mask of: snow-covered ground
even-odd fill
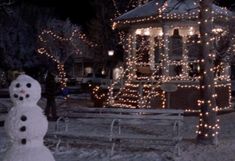
[[[121,144],[121,148],[117,147],[113,156],[110,158],[110,143],[106,141],[93,139],[92,141],[85,138],[80,140],[72,140],[72,142],[67,148],[63,141],[58,152],[55,151],[55,147],[58,140],[54,138],[46,138],[45,143],[52,151],[57,161],[168,161],[172,160],[172,154],[168,148],[164,149],[146,148],[149,147],[149,142],[145,141],[137,142],[130,146],[125,146]],[[230,114],[219,115],[221,128],[219,138],[219,146],[205,145],[199,145],[195,143],[196,134],[195,134],[198,118],[194,117],[185,117],[183,130],[182,130],[184,138],[180,145],[182,151],[182,155],[174,160],[181,161],[235,161],[235,113],[228,113]],[[104,120],[92,119],[70,119],[69,124],[69,130],[75,134],[80,132],[87,133],[99,133],[103,134],[108,132],[108,124],[104,124]],[[80,102],[78,101],[74,101],[69,104],[64,102],[58,98],[57,102],[60,106],[59,114],[64,114],[67,109],[75,109],[84,106],[85,102],[91,105],[88,100]],[[1,161],[9,145],[9,141],[2,127],[0,127],[0,159]],[[153,131],[158,131],[162,130],[149,125],[150,126],[138,127],[138,131],[146,132]],[[4,111],[3,109],[11,106],[9,99],[0,99],[0,111]],[[49,132],[53,131],[56,122],[50,122]],[[45,107],[45,100],[41,99],[39,103],[42,107]],[[137,129],[132,127],[130,131]]]

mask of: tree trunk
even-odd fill
[[[201,77],[200,85],[201,99],[199,102],[199,104],[201,107],[200,117],[198,129],[198,134],[197,139],[199,143],[208,144],[217,144],[218,142],[217,136],[218,132],[217,131],[219,127],[218,128],[217,119],[217,110],[215,90],[214,81],[214,74],[212,69],[213,69],[212,45],[210,41],[212,28],[212,1],[214,0],[202,0],[200,3],[201,8],[200,17],[201,22],[200,26],[201,42]]]

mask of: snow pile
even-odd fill
[[[232,139],[221,139],[219,144],[218,146],[208,145],[198,145],[194,143],[191,141],[185,141],[182,149],[183,151],[183,153],[181,157],[176,160],[179,161],[234,161],[235,159],[235,153],[234,155],[235,147],[235,140],[234,138]]]

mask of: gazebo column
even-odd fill
[[[130,41],[132,42],[128,42],[131,44],[132,48],[131,54],[132,52],[131,56],[131,60],[134,62],[133,67],[135,70],[132,71],[135,76],[136,72],[136,55],[137,57],[136,53],[136,49],[137,45],[136,47],[137,41],[136,35],[137,37],[136,31],[137,30],[133,29],[131,31],[132,34],[130,35],[132,36]]]
[[[231,67],[229,63],[226,63],[224,69],[225,67],[224,74],[226,76],[230,76],[231,74]]]
[[[164,47],[163,53],[164,51],[163,56],[163,75],[167,77],[169,76],[169,64],[167,62],[169,59],[169,36],[168,32],[169,30],[169,26],[165,25],[164,24],[162,28],[163,34],[163,45],[164,43],[163,47]]]
[[[128,54],[126,58],[126,59],[127,64],[128,62],[127,67],[129,67],[131,68],[127,70],[129,70],[129,74],[127,75],[135,75],[136,67],[135,59],[136,55],[136,36],[135,29],[131,29],[129,32],[127,39],[127,43],[126,41],[127,44],[125,44],[128,51],[127,54]],[[130,78],[129,76],[128,80]]]
[[[151,70],[155,70],[155,61],[154,46],[155,45],[154,38],[154,34],[152,29],[150,29],[150,39],[149,37],[150,45],[149,58],[149,62],[150,68]]]
[[[186,42],[187,44],[187,40],[186,36],[183,36],[183,47],[182,45],[183,49],[182,51],[184,52],[182,53],[183,59],[183,64],[182,69],[183,77],[188,77],[189,76],[188,69],[188,53],[187,46]]]
[[[231,72],[231,67],[229,63],[224,63],[222,66],[223,69],[218,76],[221,76],[226,78],[230,78]]]

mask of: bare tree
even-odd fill
[[[48,22],[46,30],[43,30],[39,36],[38,53],[41,54],[47,55],[48,58],[55,62],[59,75],[62,91],[67,85],[66,83],[67,81],[65,69],[65,64],[71,56],[76,55],[85,54],[89,54],[90,52],[89,53],[90,48],[95,46],[96,45],[91,42],[89,42],[85,35],[81,33],[80,28],[76,25],[72,24],[69,19],[65,21],[54,19]]]
[[[16,3],[18,1],[16,0],[0,0],[0,7],[5,7],[10,6]]]

